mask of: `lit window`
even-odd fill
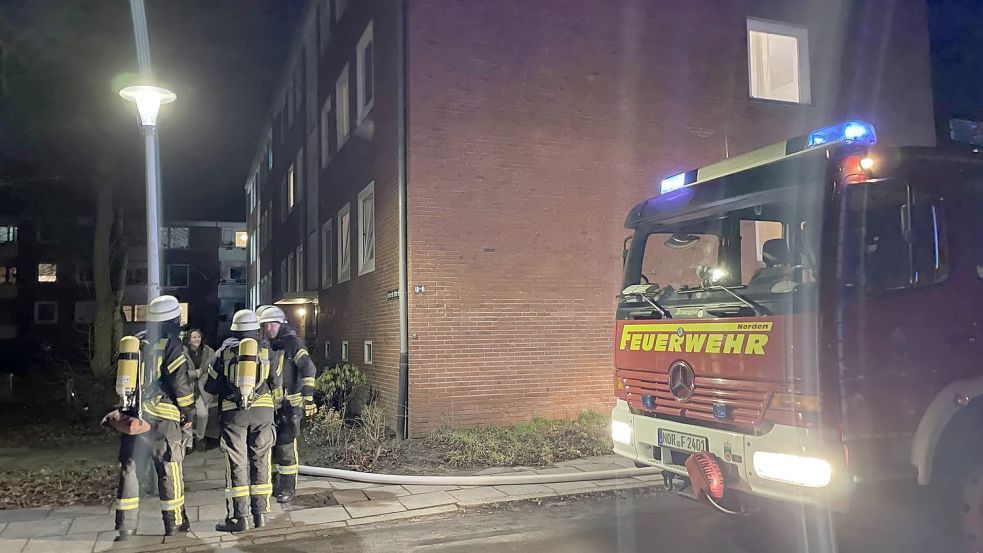
[[[332,253],[333,237],[333,221],[329,218],[323,225],[321,230],[322,236],[321,248],[322,246],[321,257],[322,264],[321,271],[321,284],[322,288],[329,288],[333,283],[333,257]]]
[[[357,100],[357,121],[361,121],[371,110],[374,104],[374,46],[373,23],[370,22],[359,41],[356,52]]]
[[[7,284],[16,284],[17,280],[17,266],[0,266],[0,285]]]
[[[811,102],[808,43],[808,33],[806,28],[774,22],[755,19],[747,19],[750,95],[754,98],[807,104]]]
[[[322,168],[327,166],[331,157],[331,146],[330,142],[331,132],[330,132],[333,113],[332,106],[333,108],[332,98],[329,94],[321,109],[320,122],[320,143],[321,165]]]
[[[246,249],[249,243],[249,234],[245,231],[236,231],[235,236],[235,247]]]
[[[370,366],[373,362],[373,341],[365,341],[363,349],[363,363]]]
[[[359,268],[358,272],[359,276],[375,270],[375,228],[374,205],[374,183],[370,183],[358,194],[358,220],[360,228],[359,255]]]
[[[37,281],[40,283],[54,283],[58,281],[57,268],[57,264],[53,263],[38,263],[38,272]]]
[[[292,210],[295,204],[295,174],[294,165],[292,165],[288,168],[287,179],[287,203],[288,209]]]
[[[350,135],[350,117],[349,94],[349,74],[347,63],[342,69],[340,74],[336,82],[335,96],[336,100],[336,134],[337,142],[336,149],[340,151]]]
[[[185,302],[179,303],[180,313],[180,323],[183,327],[188,324],[189,314],[189,304]]]
[[[18,230],[18,226],[6,225],[0,225],[0,244],[12,243],[17,241]]]
[[[147,322],[148,307],[145,303],[141,305],[133,305],[133,322]]]
[[[351,261],[350,218],[350,204],[346,204],[339,211],[337,216],[339,225],[337,250],[338,256],[338,274],[337,283],[345,282],[350,279],[351,273]]]
[[[37,324],[56,324],[58,321],[58,303],[54,301],[36,301],[34,304],[34,322]]]
[[[185,264],[169,264],[166,268],[166,287],[185,288],[189,286],[189,265]]]
[[[349,346],[348,341],[342,341],[341,346],[341,361],[349,361]]]

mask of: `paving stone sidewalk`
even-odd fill
[[[439,514],[485,504],[661,485],[661,475],[613,480],[574,482],[539,485],[468,486],[374,485],[326,478],[300,477],[297,499],[289,506],[273,505],[267,528],[236,535],[214,531],[215,525],[225,517],[224,480],[225,467],[222,455],[217,451],[192,454],[184,463],[187,513],[192,523],[192,533],[164,538],[158,499],[144,498],[139,509],[137,535],[125,543],[115,544],[114,518],[110,506],[90,506],[10,510],[0,511],[0,553],[56,552],[61,553],[126,552],[183,552],[213,551],[241,545],[257,545],[290,539],[329,535],[342,527]],[[477,474],[546,474],[575,471],[597,471],[632,467],[631,462],[612,455],[562,462],[545,469],[517,468],[488,469]]]

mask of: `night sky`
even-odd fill
[[[164,108],[160,119],[165,217],[169,219],[244,220],[245,212],[243,186],[269,106],[305,2],[301,0],[147,0],[152,58],[156,75],[178,93],[178,102]],[[92,180],[92,139],[113,143],[113,168],[126,177],[123,190],[138,208],[143,200],[143,153],[134,111],[113,94],[112,81],[121,72],[136,72],[136,58],[127,0],[1,0],[0,5],[0,50],[6,95],[0,98],[0,176],[57,176],[71,182]],[[951,116],[983,120],[983,0],[929,0],[936,112],[941,137]],[[74,127],[91,125],[99,128],[83,140],[45,125],[25,131],[23,123],[46,109],[67,118]],[[30,169],[12,168],[19,160],[28,160]],[[18,81],[25,71],[42,86],[29,79]]]

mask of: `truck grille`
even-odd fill
[[[733,424],[738,426],[753,427],[761,424],[771,394],[785,390],[784,383],[740,380],[710,377],[696,377],[693,396],[686,402],[679,402],[670,391],[668,384],[668,374],[626,370],[619,370],[618,375],[625,379],[627,400],[631,407],[642,411],[716,423]],[[727,418],[714,417],[714,404],[724,408],[727,412]],[[643,396],[652,396],[648,402],[643,402]]]

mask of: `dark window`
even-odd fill
[[[175,264],[173,265],[167,265],[167,282],[166,286],[181,288],[188,287],[189,283],[189,266],[184,264]]]
[[[876,293],[942,281],[948,274],[947,248],[945,243],[943,202],[940,197],[919,193],[912,195],[907,184],[898,181],[867,184],[853,184],[847,191],[843,247],[840,276],[845,286]]]
[[[5,284],[16,284],[17,280],[17,266],[0,266],[0,285]]]
[[[18,227],[10,225],[2,225],[0,228],[0,244],[8,243],[12,243],[17,241],[18,231]]]

